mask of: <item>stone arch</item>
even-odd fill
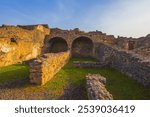
[[[49,52],[53,53],[64,52],[68,50],[68,45],[65,39],[64,39],[60,37],[54,37],[50,39],[49,44]]]
[[[93,42],[90,38],[83,36],[77,38],[73,41],[71,49],[72,55],[72,56],[77,57],[92,57],[93,55],[93,50],[94,46]]]

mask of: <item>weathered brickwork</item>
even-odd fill
[[[107,45],[100,43],[98,43],[96,47],[95,57],[101,62],[109,65],[117,69],[123,73],[136,80],[140,83],[141,83],[145,86],[150,86],[150,61],[148,59],[144,59],[139,56],[139,55],[132,52],[133,51],[128,51],[120,50],[117,48]]]
[[[68,51],[69,52],[56,53],[52,53],[41,55],[41,56],[37,58],[32,60],[29,65],[30,67],[30,82],[34,84],[41,85],[43,85],[53,77],[66,63],[69,60],[70,56],[70,52]]]
[[[0,27],[0,67],[9,65],[18,63],[19,62],[25,61],[30,59],[35,58],[39,55],[41,54],[44,41],[45,37],[45,36],[48,32],[49,29],[47,29],[47,32],[43,32],[38,29],[28,30],[23,29],[18,27],[12,26],[2,26],[4,27]]]
[[[106,84],[106,78],[102,76],[99,74],[88,74],[86,77],[86,85],[88,96],[89,99],[92,100],[113,100],[113,96],[108,92],[105,86]]]
[[[104,33],[98,31],[94,32],[85,32],[78,30],[80,29],[68,30],[62,30],[57,28],[55,29],[51,29],[51,34],[46,37],[45,40],[44,46],[43,48],[43,52],[47,52],[46,53],[50,52],[49,49],[53,44],[51,42],[52,39],[58,40],[58,38],[62,38],[61,39],[66,41],[68,50],[69,50],[73,51],[71,52],[73,56],[88,57],[93,57],[94,55],[94,46],[96,42],[101,42],[106,43],[112,45],[116,43],[116,41],[115,37],[111,35],[107,35]],[[54,40],[53,43],[55,43]]]

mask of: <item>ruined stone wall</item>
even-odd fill
[[[18,27],[29,30],[38,30],[44,33],[46,34],[44,35],[49,35],[50,34],[49,27],[47,24],[39,24],[37,25],[17,25],[17,27]]]
[[[119,70],[123,73],[136,80],[140,83],[141,83],[145,86],[150,86],[150,61],[146,61],[141,58],[138,56],[132,53],[122,52],[124,51],[119,51],[114,53],[114,56],[112,64],[113,67]]]
[[[15,42],[11,42],[9,38],[5,39],[7,38],[2,38],[4,39],[0,39],[0,61],[1,59],[0,63],[0,67],[9,65],[19,63],[20,61],[20,63],[27,60],[37,57],[41,52],[40,47],[42,46],[38,43],[32,43],[34,42],[29,43],[31,42],[18,41],[17,43]],[[2,41],[3,40],[5,41]],[[5,42],[6,41],[8,42]]]
[[[99,60],[100,63],[102,64],[109,65],[112,61],[113,51],[114,51],[112,47],[108,45],[101,43],[96,43],[95,46],[95,56],[94,57]]]
[[[150,60],[150,44],[149,47],[142,47],[135,50],[134,49],[134,53],[139,54],[137,55],[144,59],[149,60]]]
[[[66,41],[64,39],[60,38],[54,38],[50,40],[49,43],[50,47],[49,45],[49,50],[46,52],[50,53],[53,53],[64,52],[68,50],[68,46]]]
[[[137,45],[139,48],[142,47],[150,47],[150,34],[146,35],[148,36],[138,38],[137,41]]]
[[[127,50],[133,50],[139,47],[138,43],[138,39],[133,38],[119,37],[116,39],[116,44],[120,49]]]
[[[73,42],[71,50],[72,54],[72,56],[77,57],[93,57],[93,50],[94,46],[92,40],[89,39],[84,37],[81,37],[77,39]]]
[[[116,45],[122,49],[127,50],[133,50],[137,49],[140,50],[140,48],[145,48],[143,47],[147,48],[145,47],[150,47],[150,34],[146,35],[148,36],[137,38],[133,38],[131,37],[129,38],[125,37],[120,37],[119,35],[117,39],[116,37]]]
[[[12,26],[2,26],[4,27],[0,27],[0,67],[9,65],[19,63],[17,62],[22,62],[36,57],[41,54],[41,49],[42,49],[45,37],[45,33],[42,32],[36,29],[32,30],[26,30],[18,27]]]
[[[117,39],[111,35],[107,35],[104,33],[98,31],[94,32],[83,32],[78,29],[70,30],[52,29],[52,33],[50,33],[50,29],[46,26],[40,25],[31,25],[29,26],[1,26],[0,29],[0,67],[9,65],[14,64],[35,58],[39,55],[43,54],[46,52],[50,52],[50,49],[55,50],[69,50],[79,56],[81,55],[87,57],[91,56],[96,58],[100,61],[102,65],[110,65],[115,68],[145,85],[150,85],[150,63],[149,59],[150,57],[149,50],[150,52],[150,35],[145,36],[147,37],[142,37],[138,39],[128,38],[124,38],[118,37]],[[53,41],[56,43],[49,43],[54,37],[58,37],[63,39],[63,41]],[[87,40],[84,41],[85,38],[90,40],[87,44]],[[49,47],[52,45],[53,49]],[[45,81],[40,81],[43,82]]]
[[[88,97],[90,100],[112,100],[113,98],[113,97],[107,90],[105,86],[106,84],[106,78],[102,76],[99,74],[88,74],[86,77],[86,86]]]
[[[150,61],[146,60],[145,60],[141,58],[136,54],[130,51],[126,51],[120,50],[117,48],[107,45],[100,43],[98,45],[97,43],[95,54],[97,55],[95,56],[98,60],[99,59],[100,62],[105,63],[117,69],[123,73],[136,80],[146,86],[150,86]]]
[[[101,42],[106,43],[112,45],[116,44],[116,40],[114,36],[112,35],[107,35],[104,33],[98,31],[94,32],[85,32],[78,30],[80,29],[68,30],[63,30],[56,28],[55,29],[51,29],[51,34],[46,37],[45,40],[43,51],[44,52],[48,52],[50,47],[49,41],[52,39],[57,38],[57,37],[60,38],[64,39],[66,42],[68,46],[69,51],[70,50],[73,48],[74,42],[76,42],[75,40],[80,38],[81,40],[81,37],[84,42],[87,42],[83,40],[86,38],[90,39],[93,43],[93,44],[97,42]],[[87,51],[88,49],[91,46],[87,46]],[[75,45],[80,45],[78,44],[82,45],[79,43]],[[91,48],[94,49],[94,47]]]
[[[30,82],[34,84],[41,85],[43,85],[52,78],[53,78],[53,77],[67,62],[70,57],[70,52],[68,51],[69,52],[55,53],[51,53],[42,55],[39,57],[30,61],[29,65],[30,67]]]

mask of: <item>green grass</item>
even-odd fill
[[[68,96],[68,99],[87,99],[87,95],[85,85],[86,87],[86,81],[85,77],[88,73],[95,74],[100,74],[107,78],[107,82],[106,87],[109,92],[113,95],[114,99],[121,99],[119,100],[126,99],[136,99],[134,100],[141,99],[150,99],[150,88],[146,88],[139,84],[134,80],[132,79],[112,68],[100,68],[102,69],[94,68],[77,68],[73,66],[73,61],[96,61],[95,59],[89,58],[84,59],[78,58],[72,58],[50,81],[43,86],[37,86],[29,84],[24,85],[23,89],[22,90],[29,93],[42,92],[46,92],[47,99],[61,99],[61,96],[67,91],[64,89],[74,89],[67,92],[72,94]],[[8,81],[10,79],[19,79],[24,77],[28,77],[28,67],[23,65],[13,65],[13,66],[2,68],[0,71],[0,82]]]
[[[125,75],[124,75],[116,70],[112,68],[104,68],[99,70],[99,73],[107,78],[107,82],[106,86],[107,90],[109,90],[113,95],[114,99],[120,99],[131,100],[150,99],[150,88],[146,88],[131,78],[130,78]]]
[[[27,78],[29,74],[29,67],[25,65],[19,64],[15,64],[17,65],[13,65],[5,67],[0,68],[0,84],[3,83],[16,80]]]
[[[150,99],[150,88],[146,88],[131,78],[128,77],[117,70],[116,70],[112,68],[103,68],[99,69],[95,68],[76,68],[72,66],[72,62],[75,60],[83,60],[85,59],[72,58],[69,63],[63,68],[71,79],[70,80],[73,85],[77,86],[81,85],[81,84],[85,86],[85,75],[89,73],[94,74],[100,74],[107,78],[107,82],[106,87],[113,95],[114,99],[131,99],[135,100],[142,99]]]

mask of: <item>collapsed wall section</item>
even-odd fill
[[[150,86],[150,61],[146,60],[144,60],[137,55],[138,54],[132,53],[134,52],[120,50],[114,47],[100,43],[97,43],[95,51],[95,57],[101,62],[111,66],[112,67],[117,69],[128,76],[136,80],[140,83],[144,85],[145,86]]]
[[[39,57],[30,61],[29,65],[30,67],[30,82],[34,84],[41,85],[43,85],[51,79],[62,67],[66,64],[70,57],[70,53],[68,50],[67,52],[55,53],[51,53],[42,55]]]

